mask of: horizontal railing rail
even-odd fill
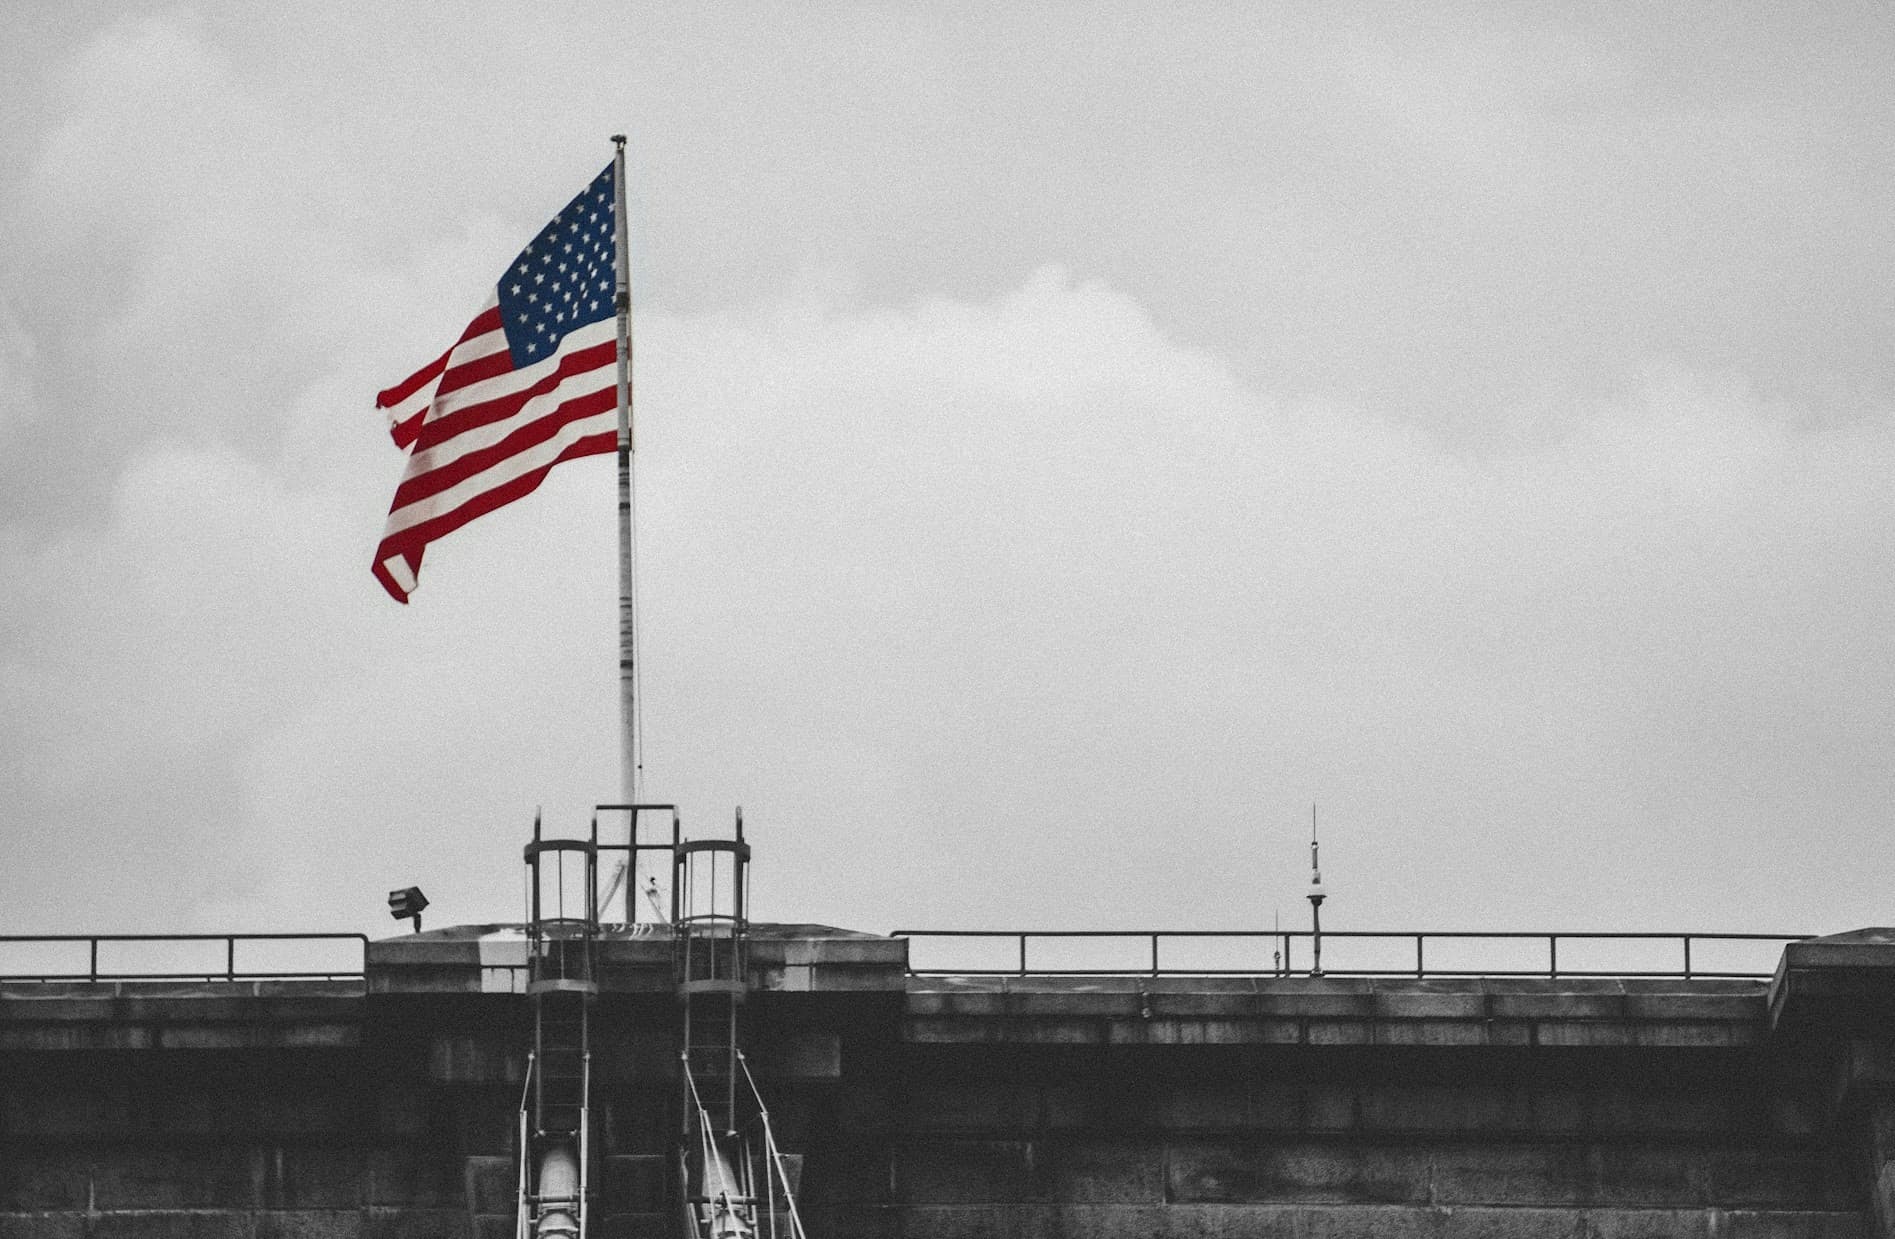
[[[21,982],[360,980],[366,978],[368,936],[360,933],[240,933],[236,934],[156,934],[0,935],[0,981]],[[262,944],[353,944],[347,966],[303,967],[293,965],[321,961],[306,960],[266,965],[240,958],[244,948]],[[185,966],[194,944],[215,944],[224,948],[205,966]],[[26,955],[58,956],[70,953],[72,962],[63,966],[21,966]],[[146,948],[145,954],[159,957],[141,965],[111,956],[133,946]]]
[[[1750,979],[1771,977],[1782,945],[1810,937],[1805,934],[1497,931],[1125,930],[1025,931],[897,929],[892,934],[937,953],[942,940],[977,940],[1006,947],[1007,963],[997,966],[936,966],[915,960],[912,945],[908,972],[924,976],[1209,976],[1493,977]],[[1255,962],[1218,966],[1166,962],[1165,949],[1192,946],[1257,945]],[[1453,963],[1438,962],[1449,948],[1485,947],[1494,958],[1525,946],[1545,962],[1492,967],[1470,961],[1464,948]],[[1072,957],[1108,943],[1129,944],[1140,956],[1137,964],[1073,964]],[[1618,947],[1623,954],[1656,948],[1676,966],[1601,966],[1604,947]],[[1755,957],[1759,966],[1734,966],[1732,950]],[[1363,947],[1381,947],[1372,963],[1362,963]],[[1770,943],[1779,949],[1765,958],[1757,951]],[[1063,945],[1067,960],[1054,959]]]

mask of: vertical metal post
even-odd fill
[[[1415,974],[1418,979],[1425,975],[1424,960],[1424,935],[1417,933],[1415,937]]]
[[[1326,895],[1320,874],[1319,847],[1316,835],[1316,805],[1312,804],[1311,856],[1312,868],[1312,880],[1307,895],[1312,908],[1312,977],[1320,977],[1322,973],[1320,955],[1321,942],[1320,909]]]
[[[527,1098],[523,1095],[519,1114],[518,1131],[519,1168],[516,1213],[516,1239],[528,1239],[528,1192],[529,1188],[528,1165],[531,1156],[528,1125],[528,1109]],[[526,1069],[529,1088],[534,1075],[535,1053],[529,1050]]]
[[[1557,947],[1558,935],[1548,935],[1549,949],[1549,976],[1556,979],[1559,974],[1557,954]]]
[[[582,1017],[582,1039],[581,1100],[578,1140],[578,1210],[579,1239],[588,1239],[588,1208],[590,1195],[589,1174],[590,1159],[589,1136],[590,1061],[589,1020]]]
[[[632,505],[632,457],[633,453],[631,304],[626,181],[625,134],[613,135],[614,149],[615,269],[617,326],[617,470],[621,740],[621,771],[623,799],[628,804],[637,802],[636,654],[635,645],[636,613],[631,519]]]
[[[1150,946],[1151,964],[1150,969],[1151,975],[1155,977],[1159,974],[1159,934],[1153,932],[1150,936]]]
[[[681,817],[675,809],[672,815],[672,853],[674,860],[672,871],[671,910],[671,918],[674,925],[678,923],[681,915],[680,898],[680,878],[681,850]]]
[[[739,854],[733,854],[735,889],[735,901],[733,912],[737,920],[740,937],[747,933],[748,917],[747,865],[743,863]],[[735,828],[736,842],[744,844],[744,827],[742,807],[738,805],[736,809]],[[743,979],[740,972],[738,979]]]
[[[735,1056],[737,1052],[737,1016],[738,1004],[733,1000],[726,1003],[726,1079],[725,1118],[727,1138],[734,1138],[736,1134],[736,1110],[737,1088]]]
[[[1027,973],[1027,935],[1023,931],[1018,938],[1018,955],[1019,959],[1018,968],[1019,974],[1023,976]]]
[[[624,813],[632,819],[625,823],[625,925],[637,925],[639,921],[639,807],[634,805]]]

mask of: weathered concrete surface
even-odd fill
[[[19,1050],[107,1051],[128,1049],[342,1047],[358,1044],[362,1017],[362,987],[359,983],[320,981],[268,982],[123,982],[71,982],[0,985],[0,1052]]]
[[[520,992],[526,961],[526,938],[517,924],[453,927],[374,942],[368,948],[370,992],[381,994]],[[906,977],[906,942],[900,940],[818,925],[757,924],[747,939],[753,982],[759,990],[797,992],[903,991]],[[598,943],[598,980],[604,992],[670,994],[672,983],[673,940],[661,926],[609,931]]]
[[[1895,933],[1882,929],[1792,945],[1773,982],[1474,979],[1449,981],[1282,978],[907,978],[903,942],[811,926],[766,927],[753,944],[749,1038],[814,1234],[865,1236],[1321,1236],[1820,1237],[1895,1236]],[[512,981],[523,954],[513,927],[477,926],[374,943],[367,982],[0,985],[0,1236],[347,1238],[511,1235],[516,1117],[529,1008]],[[597,1235],[664,1235],[676,1054],[668,939],[625,934],[600,949]]]
[[[1327,1046],[1538,1047],[1726,1047],[1758,1045],[1767,1038],[1766,989],[1762,982],[1721,980],[1573,979],[1198,978],[1172,977],[1086,978],[981,977],[977,978],[917,978],[909,984],[905,1032],[913,1042],[1129,1045],[1237,1044]]]

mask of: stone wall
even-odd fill
[[[1792,946],[1775,984],[1724,981],[907,978],[899,943],[799,928],[760,952],[747,1032],[813,1235],[900,1237],[1338,1236],[1801,1237],[1895,1236],[1895,935]],[[0,1236],[239,1239],[484,1238],[511,1235],[527,1001],[495,977],[506,963],[447,934],[379,943],[367,983],[0,984]],[[677,1125],[673,1001],[650,942],[614,946],[619,979],[598,1002],[595,1236],[669,1235],[668,1155]]]
[[[1535,1051],[1173,1045],[1130,1047],[907,1047],[879,1090],[855,1084],[849,1137],[811,1148],[805,1200],[841,1233],[955,1235],[1695,1235],[1860,1235],[1863,1198],[1832,1126],[1819,1123],[1805,1100],[1745,1051],[1700,1056],[1656,1049],[1581,1053],[1582,1060],[1548,1065]]]

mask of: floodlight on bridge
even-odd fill
[[[395,919],[411,919],[414,932],[421,932],[421,914],[429,905],[429,901],[418,886],[410,887],[391,891],[388,896],[388,903],[391,917]]]

